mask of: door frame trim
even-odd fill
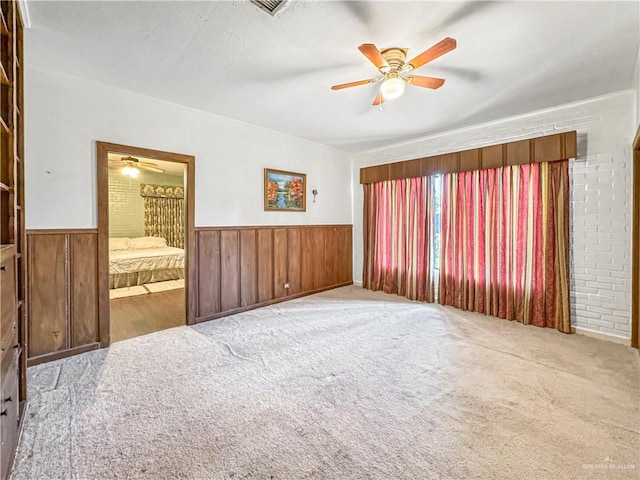
[[[110,345],[110,310],[109,287],[109,258],[108,245],[109,235],[108,231],[109,219],[108,182],[108,153],[113,152],[126,155],[137,156],[185,164],[186,168],[185,177],[186,220],[185,235],[185,297],[186,325],[194,325],[197,301],[196,275],[195,202],[195,156],[149,149],[100,141],[96,141],[97,176],[97,209],[98,231],[98,314],[100,347],[104,348]]]
[[[639,348],[640,340],[640,333],[639,329],[640,317],[640,126],[639,124],[633,143],[633,183],[632,190],[633,204],[632,216],[633,220],[632,235],[632,297],[631,301],[632,305],[631,328],[631,346],[635,348]]]

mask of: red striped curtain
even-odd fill
[[[569,311],[569,195],[568,160],[449,174],[443,176],[440,281],[439,300],[441,304],[544,327],[551,327],[567,333],[571,331]]]
[[[434,302],[434,291],[431,275],[430,248],[433,229],[432,184],[430,177],[422,177],[379,182],[364,185],[364,258],[363,287],[372,290],[381,290],[387,293],[394,293],[415,300]]]

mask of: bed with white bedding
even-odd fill
[[[180,279],[184,279],[184,249],[167,246],[166,240],[158,237],[141,237],[132,239],[124,238],[116,238],[110,239],[109,263],[110,283],[110,289],[142,285],[155,282]]]

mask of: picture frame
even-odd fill
[[[306,212],[306,193],[307,187],[306,174],[266,168],[264,170],[264,211],[271,211]]]

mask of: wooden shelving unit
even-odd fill
[[[8,478],[13,461],[24,404],[26,400],[26,357],[23,352],[26,338],[26,285],[24,212],[24,144],[23,97],[23,24],[17,0],[0,0],[0,293],[0,435],[0,480]]]

